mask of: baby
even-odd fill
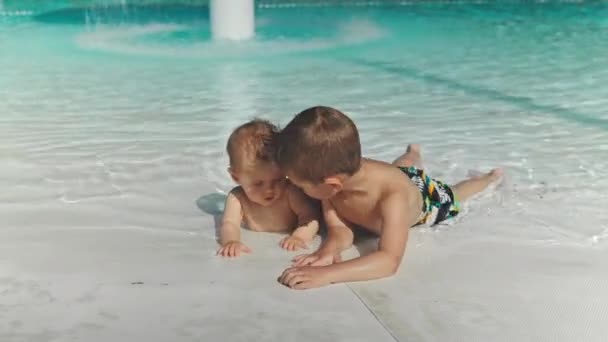
[[[252,250],[240,241],[240,229],[243,222],[246,228],[256,231],[284,233],[292,232],[280,242],[280,247],[291,251],[307,247],[307,243],[315,237],[319,228],[320,207],[317,201],[313,201],[287,180],[285,175],[275,162],[275,154],[278,130],[276,126],[265,120],[255,119],[236,128],[228,139],[227,147],[230,163],[228,170],[232,178],[239,186],[233,188],[226,198],[224,214],[221,223],[218,254],[224,257],[237,257],[242,253],[248,253]]]

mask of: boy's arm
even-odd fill
[[[290,207],[298,217],[298,227],[292,232],[291,236],[302,240],[305,242],[311,241],[317,233],[319,229],[319,220],[320,216],[318,205],[309,198],[300,190],[294,186],[289,186],[288,191],[288,199]]]
[[[302,289],[321,286],[333,283],[376,279],[393,275],[397,270],[405,251],[410,223],[414,219],[410,213],[403,209],[404,200],[401,194],[393,194],[385,200],[381,207],[383,225],[378,250],[368,255],[343,262],[322,267],[314,267],[302,268],[296,267],[286,270],[280,278],[282,283],[296,289]]]
[[[238,256],[241,251],[246,252],[250,252],[249,248],[240,242],[240,228],[243,216],[242,206],[238,197],[237,197],[232,190],[227,196],[219,234],[219,241],[221,246],[216,254],[231,257]]]
[[[342,251],[349,248],[353,244],[354,235],[347,223],[342,220],[329,200],[322,200],[323,215],[327,229],[327,238],[321,244],[319,248],[315,253],[296,257],[294,265],[299,266],[309,265],[314,266],[325,265],[333,263],[335,257]]]

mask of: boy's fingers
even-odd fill
[[[308,281],[301,281],[293,286],[292,289],[301,290],[310,288],[309,286],[310,282]]]
[[[326,261],[324,258],[317,258],[317,259],[311,262],[310,265],[311,266],[322,266],[329,265],[331,262]]]
[[[319,259],[317,257],[313,255],[310,255],[300,260],[296,263],[296,266],[300,266],[311,265]]]
[[[297,285],[308,280],[308,278],[306,275],[298,273],[293,277],[288,280],[288,284],[290,288],[295,288],[296,286]]]
[[[282,278],[282,283],[291,287],[294,278],[301,276],[301,272],[298,270],[290,270],[292,271],[287,271]]]
[[[301,254],[296,256],[291,260],[295,262],[296,262],[305,257],[311,254]]]
[[[251,249],[247,246],[246,245],[242,245],[242,246],[241,250],[245,253],[251,253]]]
[[[307,263],[309,259],[314,258],[314,255],[310,254],[303,254],[296,256],[293,260],[293,265],[295,266],[299,266],[303,265]]]
[[[280,283],[285,284],[284,279],[285,281],[285,278],[289,271],[289,269],[287,269],[279,276],[278,280]]]

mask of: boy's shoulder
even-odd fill
[[[367,178],[372,181],[378,183],[393,184],[395,181],[400,182],[406,178],[401,170],[395,165],[391,164],[381,161],[370,159],[366,159],[362,161],[366,169],[367,174]]]
[[[368,159],[364,161],[366,164],[368,181],[372,184],[377,187],[380,193],[378,200],[386,199],[392,195],[414,195],[417,191],[411,182],[409,178],[400,168],[395,165],[380,161]]]

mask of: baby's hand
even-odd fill
[[[218,249],[217,254],[223,257],[229,257],[231,258],[240,256],[240,252],[246,253],[250,253],[251,249],[245,245],[238,241],[229,241],[222,246]]]
[[[308,247],[305,241],[301,238],[291,235],[286,237],[279,243],[280,247],[289,251],[294,251],[300,249],[308,249]]]

